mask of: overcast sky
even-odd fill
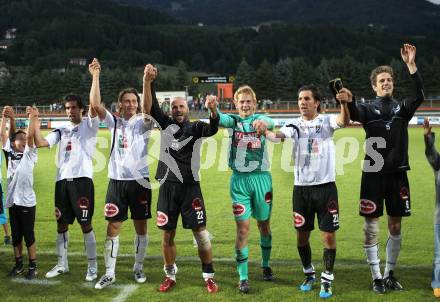
[[[440,0],[428,0],[428,1],[436,4],[440,4]]]

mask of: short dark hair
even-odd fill
[[[21,130],[19,130],[17,131],[11,135],[10,140],[10,142],[14,142],[19,134],[22,134],[27,135],[25,131]]]
[[[315,101],[317,101],[321,102],[322,99],[318,89],[315,85],[311,84],[307,85],[305,85],[301,86],[298,90],[298,94],[303,91],[310,91]],[[320,114],[321,110],[320,102],[317,109],[317,110]]]
[[[136,98],[137,98],[138,106],[137,112],[139,113],[141,110],[140,106],[141,104],[140,96],[139,95],[138,91],[134,88],[125,88],[119,92],[118,99],[118,103],[121,103],[124,96],[126,94],[130,93],[135,94]]]
[[[76,102],[79,109],[84,109],[85,107],[83,102],[80,96],[75,94],[69,94],[64,97],[64,108],[67,102],[69,102],[75,101]]]
[[[388,65],[381,65],[383,66],[379,66],[372,70],[370,77],[371,85],[376,87],[377,77],[380,73],[386,73],[390,74],[393,79],[394,77],[394,73],[392,67]]]

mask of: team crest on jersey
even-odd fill
[[[330,200],[327,205],[328,212],[331,214],[335,214],[338,213],[338,208],[337,201],[333,200]]]
[[[90,203],[88,199],[85,197],[81,197],[78,201],[77,203],[79,208],[82,209],[86,209],[88,208]]]
[[[408,188],[403,186],[404,187],[401,187],[400,191],[400,195],[401,199],[405,201],[408,200],[409,200],[409,192]]]
[[[54,210],[55,214],[56,220],[59,220],[61,217],[61,212],[56,206],[55,208],[55,212]]]
[[[195,198],[194,200],[193,198],[192,204],[192,208],[196,211],[201,211],[202,209],[202,200],[199,198]]]
[[[400,105],[397,105],[393,110],[393,111],[395,114],[399,112],[400,110]]]
[[[373,201],[366,199],[361,199],[360,202],[360,212],[363,214],[370,214],[374,213],[376,209],[376,205]]]
[[[119,213],[119,209],[117,205],[112,203],[106,203],[104,209],[104,215],[109,218],[114,217]]]
[[[265,202],[268,204],[270,204],[272,200],[272,192],[267,192],[265,195]]]
[[[302,227],[305,223],[305,218],[300,214],[296,212],[293,212],[294,216],[294,221],[295,227],[298,227],[296,228]]]
[[[160,211],[157,211],[157,226],[163,226],[167,224],[168,222],[168,216],[164,213]]]
[[[233,213],[235,217],[239,217],[243,215],[244,215],[244,214],[246,210],[245,206],[242,204],[238,203],[234,203],[233,206]]]
[[[70,140],[69,140],[66,146],[66,152],[68,152],[72,150],[72,144]]]

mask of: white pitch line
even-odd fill
[[[119,294],[110,301],[115,302],[123,302],[132,294],[136,291],[139,286],[138,285],[128,284],[119,284],[115,285],[113,284],[108,287],[109,288],[116,288],[121,290]],[[82,287],[90,288],[94,288],[94,283],[83,283]]]
[[[43,279],[35,279],[29,280],[21,278],[16,278],[12,279],[12,282],[23,284],[38,285],[49,286],[56,285],[61,283],[60,281],[56,281]]]
[[[112,302],[123,302],[139,287],[136,285],[125,285],[123,286],[122,287],[122,291],[117,296],[112,299]]]

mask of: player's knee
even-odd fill
[[[391,235],[396,236],[400,235],[401,233],[401,223],[399,222],[395,222],[397,223],[389,223],[388,226],[389,231]]]
[[[174,245],[174,232],[165,231],[164,234],[162,242],[162,246],[165,248],[170,247]]]
[[[196,242],[197,240],[198,249],[201,250],[210,250],[211,248],[211,244],[208,231],[206,230],[202,230],[204,231],[194,232],[194,235]]]
[[[258,223],[259,230],[262,235],[270,235],[271,231],[270,230],[270,224],[268,220],[267,221],[263,221],[259,222]]]
[[[377,219],[366,219],[364,224],[365,244],[368,245],[372,245],[377,243],[377,239],[379,231],[379,223]]]

